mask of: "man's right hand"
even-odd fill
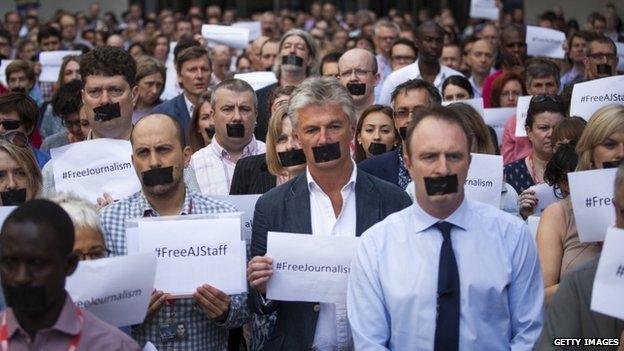
[[[159,311],[164,305],[168,297],[168,294],[166,294],[162,291],[158,290],[154,290],[152,294],[149,302],[148,309],[146,314],[145,321],[149,321],[153,319],[153,318]]]
[[[266,286],[267,282],[270,278],[273,272],[272,263],[273,265],[273,259],[269,257],[265,256],[256,256],[250,260],[247,270],[247,278],[249,283],[252,288],[264,294],[266,293]]]

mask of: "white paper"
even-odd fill
[[[484,114],[484,106],[483,99],[481,98],[475,98],[471,99],[454,101],[444,101],[442,102],[442,106],[446,106],[450,105],[454,103],[464,103],[469,105],[475,109],[479,114],[481,116],[485,115]]]
[[[560,200],[560,199],[556,197],[552,186],[551,186],[546,183],[542,183],[529,187],[534,191],[537,198],[538,202],[534,210],[534,214],[540,216],[544,209],[550,205]]]
[[[167,62],[166,67],[166,77],[165,84],[161,98],[165,100],[169,100],[174,98],[179,95],[183,92],[183,90],[178,83],[177,76],[177,72],[174,65],[173,60],[171,63]]]
[[[143,323],[153,289],[156,270],[156,258],[153,253],[133,255],[99,259],[80,262],[77,269],[66,281],[66,289],[77,306],[86,309],[107,323],[119,327]]]
[[[235,79],[240,79],[250,84],[255,91],[256,91],[272,84],[277,83],[277,79],[275,75],[272,71],[261,71],[259,72],[241,73],[233,75]]]
[[[12,62],[14,61],[5,59],[0,61],[0,83],[4,86],[8,88],[8,84],[6,78],[6,74],[5,76],[7,66]]]
[[[468,199],[485,203],[500,208],[503,174],[503,161],[502,156],[472,153],[472,159],[464,186],[465,195]]]
[[[616,43],[617,54],[619,58],[619,63],[617,69],[617,71],[624,72],[624,43],[620,42],[616,42],[615,45]]]
[[[358,244],[358,238],[347,236],[330,236],[284,233],[268,232],[267,249],[267,256],[274,258],[273,273],[267,284],[267,298],[282,301],[304,301],[311,302],[344,303],[346,299],[346,293],[350,264]]]
[[[235,294],[246,292],[247,286],[244,282],[244,274],[246,263],[245,257],[246,247],[244,242],[240,240],[240,213],[213,214],[212,218],[191,219],[192,215],[170,220],[165,219],[157,221],[138,221],[138,252],[154,252],[157,257],[157,269],[154,287],[158,289],[177,297],[186,297],[191,296],[201,284],[209,284],[228,294]]]
[[[234,205],[238,211],[242,212],[241,223],[241,239],[251,244],[251,239],[253,219],[256,203],[261,194],[255,194],[251,195],[211,195],[212,198],[228,202]]]
[[[596,272],[591,297],[591,310],[603,314],[620,319],[624,319],[624,304],[621,303],[621,298],[624,291],[624,257],[622,253],[624,250],[624,230],[612,227],[607,230],[598,265]]]
[[[508,119],[513,117],[516,112],[516,108],[510,107],[512,108],[488,108],[484,109],[483,119],[486,124],[491,127],[495,130],[498,141],[498,146],[502,145],[503,140],[503,136],[505,125]]]
[[[518,97],[518,100],[516,108],[516,122],[515,137],[526,137],[527,135],[525,127],[526,117],[527,119],[527,113],[530,103],[532,96],[522,96]]]
[[[17,206],[0,206],[0,228],[1,228],[4,222],[11,212],[17,208]]]
[[[558,30],[534,26],[528,25],[526,31],[527,54],[530,56],[536,56],[560,59],[565,58],[565,53],[563,49],[563,45],[566,39],[564,32]]]
[[[615,220],[615,215],[613,205],[613,185],[617,168],[609,168],[568,173],[568,180],[570,188],[570,193],[575,220],[579,236],[580,242],[590,242],[603,241],[605,235],[606,229],[614,224]]]
[[[588,121],[595,111],[604,106],[612,104],[624,104],[624,74],[618,76],[608,77],[575,84],[573,88],[570,109],[570,116],[578,116],[583,118]]]
[[[259,21],[245,21],[241,22],[237,22],[232,24],[232,26],[236,27],[245,28],[249,30],[249,41],[252,41],[256,39],[262,35],[261,26],[261,22]]]
[[[148,341],[145,345],[143,349],[143,351],[158,351],[157,349],[152,343]]]
[[[71,192],[86,199],[95,204],[98,198],[105,192],[111,195],[113,199],[122,199],[140,190],[141,186],[131,160],[132,149],[129,141],[103,138],[74,143],[51,150],[56,192]]]
[[[496,4],[496,0],[470,0],[470,9],[469,14],[470,18],[475,18],[495,20],[499,20],[499,10]]]
[[[540,220],[541,217],[537,215],[532,215],[527,218],[527,223],[529,230],[531,233],[534,240],[536,240],[536,237],[539,224]]]
[[[41,64],[41,73],[39,77],[39,81],[46,82],[57,82],[58,80],[61,65],[65,56],[71,56],[69,55],[79,56],[83,52],[75,50],[73,51],[53,51],[41,52],[39,55],[39,61]]]
[[[204,24],[202,27],[202,36],[208,40],[208,46],[213,47],[218,44],[226,45],[234,49],[246,49],[249,44],[250,31],[246,28],[229,26]]]

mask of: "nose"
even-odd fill
[[[619,146],[618,154],[617,156],[618,160],[620,160],[624,159],[624,143],[620,143]]]
[[[150,152],[149,163],[150,169],[154,169],[162,167],[161,166],[160,160],[156,152]]]
[[[13,282],[17,285],[26,285],[30,283],[31,279],[29,271],[27,266],[24,262],[20,262],[17,267],[13,276]]]
[[[376,130],[373,135],[374,142],[375,141],[380,141],[381,139],[380,131],[378,130]]]
[[[7,190],[12,190],[17,189],[17,184],[15,181],[15,179],[12,172],[8,171],[10,172],[7,172],[8,181],[5,188]]]
[[[104,105],[108,104],[112,102],[111,97],[106,89],[105,88],[102,92],[102,94],[100,97],[99,101],[100,105]]]
[[[448,163],[444,154],[440,154],[436,165],[435,170],[437,176],[446,176],[450,174],[450,170],[448,166]]]
[[[240,108],[239,106],[236,106],[234,110],[234,114],[232,120],[232,122],[242,122],[243,120],[241,113]]]
[[[324,127],[322,127],[320,132],[319,133],[319,138],[317,144],[318,146],[322,146],[328,144],[329,142],[328,134],[328,130]]]

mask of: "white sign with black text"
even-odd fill
[[[526,129],[525,128],[525,124],[527,116],[527,112],[529,107],[532,96],[519,96],[518,99],[516,109],[516,120],[515,137],[527,137]]]
[[[570,116],[578,116],[583,118],[588,121],[595,112],[600,108],[607,105],[614,104],[624,105],[624,74],[618,76],[608,77],[574,84],[571,100],[570,111]]]
[[[503,141],[503,137],[505,126],[508,120],[514,116],[516,112],[516,108],[510,107],[508,108],[485,108],[483,116],[484,122],[495,130],[498,141],[498,146],[502,145]]]
[[[591,310],[600,313],[622,320],[624,317],[624,304],[621,303],[621,298],[624,293],[624,257],[621,252],[624,252],[624,230],[612,227],[607,229],[606,236],[604,242],[595,276],[591,297]]]
[[[563,48],[563,45],[566,39],[564,32],[558,30],[528,25],[526,31],[527,54],[530,56],[538,56],[559,59],[563,59],[565,55]]]
[[[485,154],[471,153],[472,159],[464,186],[466,198],[475,201],[486,203],[499,208],[500,206],[503,176],[503,161],[502,156]]]

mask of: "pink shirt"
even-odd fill
[[[82,324],[76,312],[76,306],[67,294],[64,306],[56,322],[52,327],[38,331],[33,340],[20,326],[11,308],[7,308],[0,317],[3,318],[5,312],[9,338],[9,351],[30,351],[34,350],[57,351],[67,351],[75,335],[80,334],[80,341],[76,351],[102,351],[141,350],[137,343],[118,329],[102,321],[86,310],[82,310],[84,320]]]
[[[504,164],[505,165],[525,157],[529,155],[532,150],[532,146],[528,138],[528,137],[515,137],[516,121],[516,117],[515,115],[509,118],[505,124],[502,141],[501,152]]]

